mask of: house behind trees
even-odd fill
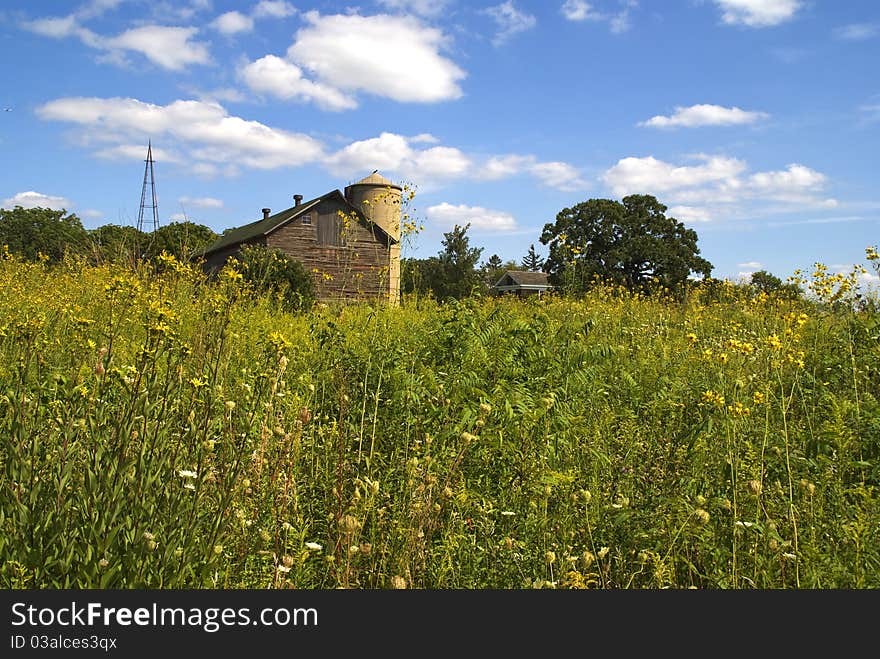
[[[262,208],[262,219],[226,232],[204,252],[205,265],[208,270],[218,270],[247,244],[279,250],[301,263],[312,276],[318,298],[324,300],[339,300],[387,298],[394,305],[400,300],[400,225],[402,188],[374,172],[365,178],[345,187],[344,193],[337,189],[307,201],[299,194],[294,195],[294,206],[273,214],[269,208]]]
[[[492,287],[493,292],[500,294],[513,294],[521,297],[525,297],[531,295],[540,295],[552,288],[548,280],[548,274],[541,272],[522,271],[514,270],[507,270]]]

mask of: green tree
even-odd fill
[[[66,210],[55,210],[47,208],[24,208],[16,205],[13,209],[0,209],[0,245],[6,245],[11,252],[35,261],[40,254],[52,261],[59,261],[68,253],[82,254],[87,244],[87,233],[78,217],[74,214],[67,214]]]
[[[481,279],[486,289],[494,285],[501,276],[503,272],[503,263],[501,259],[497,254],[493,254],[490,258],[481,265],[480,270]]]
[[[534,247],[534,244],[531,244],[528,253],[522,260],[521,265],[528,271],[536,272],[540,271],[544,263],[544,259],[537,254]]]
[[[549,247],[549,255],[544,266],[554,284],[575,291],[584,291],[597,279],[621,285],[631,290],[646,290],[658,285],[677,290],[683,288],[692,272],[708,276],[714,266],[699,255],[696,233],[674,218],[665,216],[667,207],[649,195],[630,195],[619,201],[604,199],[591,199],[559,212],[554,223],[545,224],[540,241]]]
[[[110,261],[131,263],[135,259],[139,245],[144,244],[144,234],[132,226],[124,225],[107,224],[88,231],[89,254],[95,262]]]
[[[279,250],[246,244],[230,263],[243,276],[243,280],[250,284],[254,290],[272,295],[288,310],[295,311],[310,309],[315,300],[314,285],[310,276],[302,264]]]
[[[778,277],[765,270],[760,270],[751,274],[749,284],[754,290],[785,299],[797,299],[801,297],[802,291],[796,284],[785,283]]]
[[[153,256],[165,251],[181,260],[188,260],[200,253],[207,247],[217,240],[218,234],[206,226],[189,221],[175,222],[159,227],[151,238],[148,253]]]
[[[455,225],[451,232],[444,233],[443,248],[437,256],[424,259],[407,259],[402,264],[402,286],[404,293],[431,293],[437,300],[460,299],[469,295],[482,286],[481,274],[476,267],[483,249],[469,246],[469,238],[466,234],[471,224],[463,226]]]

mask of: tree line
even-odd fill
[[[135,257],[149,259],[165,252],[187,261],[216,240],[219,236],[207,226],[188,221],[169,223],[150,233],[142,232],[132,226],[108,224],[90,230],[84,228],[79,217],[66,211],[46,208],[25,208],[17,206],[12,209],[0,209],[0,245],[6,245],[10,252],[31,260],[61,261],[65,256],[80,256],[96,262],[115,261],[126,261]]]
[[[697,280],[708,290],[721,283],[711,277],[713,265],[700,255],[697,233],[666,213],[668,208],[651,195],[630,195],[621,200],[591,199],[561,210],[553,222],[546,223],[538,240],[549,249],[546,259],[538,254],[533,243],[520,261],[502,260],[496,253],[481,262],[484,248],[472,246],[467,233],[471,224],[457,225],[444,234],[439,253],[424,259],[406,258],[401,260],[401,289],[404,294],[428,295],[442,301],[492,293],[493,287],[508,269],[548,273],[549,282],[558,293],[578,295],[597,285],[612,285],[630,291],[684,295]],[[44,208],[25,209],[19,206],[9,210],[0,208],[0,244],[29,259],[61,260],[65,255],[80,255],[98,262],[150,258],[166,252],[182,260],[192,259],[219,237],[206,226],[187,221],[170,223],[147,235],[133,227],[109,224],[87,231],[75,214]],[[299,299],[313,299],[314,291],[309,289],[295,259],[278,253],[271,258],[249,253],[247,259],[261,262],[262,279],[291,280],[290,288],[298,291]],[[752,274],[748,285],[755,291],[787,297],[800,297],[800,289],[763,270]]]

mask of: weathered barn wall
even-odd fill
[[[298,217],[267,236],[266,246],[271,249],[278,249],[300,261],[313,278],[317,295],[321,299],[338,299],[387,296],[389,289],[389,249],[381,233],[356,221],[343,222],[338,213],[350,211],[339,199],[325,199],[303,216]],[[303,223],[303,217],[309,217],[310,224]]]

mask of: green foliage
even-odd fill
[[[795,284],[789,283],[785,283],[778,277],[764,270],[759,270],[751,274],[749,282],[750,286],[760,293],[764,293],[768,295],[773,295],[787,299],[799,299],[802,295],[802,290]]]
[[[537,272],[541,271],[545,260],[536,253],[533,243],[530,247],[528,252],[521,262],[523,268],[528,271]]]
[[[136,259],[140,246],[146,244],[147,237],[133,226],[108,224],[88,231],[89,245],[86,251],[88,256],[96,263],[107,261],[122,263],[133,263]]]
[[[595,285],[581,300],[488,298],[413,305],[355,304],[292,314],[280,309],[273,295],[258,295],[232,267],[209,280],[196,266],[164,255],[162,271],[69,261],[53,266],[3,255],[0,271],[0,588],[534,588],[875,589],[880,587],[880,397],[880,318],[875,311],[826,310],[813,302],[756,295],[727,281],[718,283],[720,301],[708,303],[696,292],[682,303]]]
[[[666,207],[650,195],[629,195],[620,202],[607,199],[591,199],[558,212],[555,223],[545,225],[540,241],[549,247],[549,255],[543,269],[551,274],[551,282],[565,290],[582,293],[598,281],[622,286],[631,291],[642,291],[660,288],[676,290],[685,285],[691,273],[710,275],[713,266],[699,255],[696,233],[674,218],[665,216]]]
[[[269,294],[280,301],[286,309],[293,311],[309,310],[315,300],[314,284],[309,274],[301,263],[279,250],[272,250],[259,246],[245,245],[234,260],[233,267],[243,276],[244,280],[256,291]]]
[[[60,261],[67,253],[81,253],[87,242],[87,234],[79,218],[74,214],[67,214],[67,210],[54,210],[46,208],[25,208],[17,206],[12,209],[0,209],[0,246],[7,245],[11,253],[20,255],[30,260],[37,260],[40,255],[52,262]]]
[[[174,222],[161,226],[155,233],[148,242],[150,255],[154,256],[164,252],[172,255],[181,260],[190,260],[218,239],[218,235],[208,227],[188,221]]]
[[[463,226],[455,225],[451,231],[444,233],[443,248],[436,257],[421,260],[407,259],[401,263],[402,289],[404,293],[429,293],[438,300],[463,299],[481,288],[482,283],[477,264],[483,249],[471,247],[466,233],[471,224]]]

